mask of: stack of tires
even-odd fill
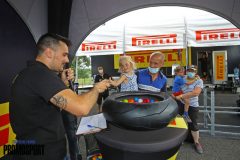
[[[105,130],[96,134],[96,138],[102,153],[104,160],[150,160],[175,160],[179,149],[186,137],[188,132],[187,125],[183,118],[178,116],[178,107],[176,101],[171,97],[164,94],[149,92],[118,92],[120,93],[115,93],[108,97],[103,104],[103,113],[108,123],[108,129]],[[132,99],[149,99],[147,103],[133,102]],[[129,104],[127,100],[129,100]]]

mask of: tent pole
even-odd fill
[[[123,46],[123,54],[126,55],[125,50],[125,25],[124,23],[123,30],[123,44],[122,42]]]
[[[183,36],[184,36],[184,45],[186,57],[186,68],[189,64],[188,63],[188,46],[187,33],[187,24],[185,16],[184,18],[184,24],[185,32]]]
[[[77,70],[78,66],[78,56],[76,56],[75,69],[75,82],[78,83],[78,68]]]

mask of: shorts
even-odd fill
[[[183,91],[181,89],[180,91],[176,92],[173,93],[174,96],[178,96],[183,94]]]
[[[188,114],[190,119],[191,119],[191,121],[193,122],[189,123],[189,129],[192,131],[198,131],[199,129],[199,127],[197,123],[199,111],[199,109],[200,108],[196,107],[189,106]],[[179,110],[179,114],[182,115],[183,115],[184,111],[184,104],[180,101],[177,100]]]

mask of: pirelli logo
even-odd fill
[[[157,45],[172,44],[177,43],[177,34],[165,34],[163,35],[146,36],[138,37],[132,37],[132,46],[144,46],[153,45]]]
[[[215,40],[213,41],[218,40],[225,40],[240,39],[240,29],[236,28],[230,28],[228,29],[223,29],[207,30],[203,30],[195,31],[196,33],[196,41],[208,41]]]
[[[117,41],[111,41],[107,42],[100,42],[86,43],[82,43],[82,47],[81,50],[84,51],[99,51],[110,50],[114,50],[116,49]]]

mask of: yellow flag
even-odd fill
[[[13,144],[14,140],[15,142],[15,137],[16,137],[11,127],[9,117],[9,103],[7,102],[8,103],[4,103],[0,104],[0,158],[4,156],[3,153],[3,147],[4,145]]]

